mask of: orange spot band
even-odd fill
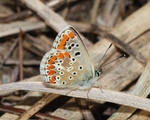
[[[56,57],[55,55],[50,58],[51,59],[56,60],[57,59],[57,55]]]
[[[66,40],[65,41],[69,40],[69,37],[66,35],[65,34],[62,38],[62,40]]]
[[[54,83],[55,79],[55,76],[51,76],[50,83]]]
[[[65,46],[61,45],[59,45],[57,49],[60,49],[61,50],[65,48]]]
[[[48,62],[48,64],[53,64],[54,62],[53,58],[52,60],[51,58]]]
[[[63,53],[59,53],[57,57],[63,59],[64,59],[64,57]]]
[[[55,56],[53,56],[49,59],[48,64],[53,64],[54,62],[57,58],[57,56],[53,55]]]
[[[50,69],[56,68],[52,65],[51,65],[47,67],[47,70],[52,70]]]
[[[66,40],[63,39],[60,41],[60,45],[65,45],[66,44]]]
[[[74,36],[75,36],[73,32],[69,32],[68,35],[70,38],[74,38]]]
[[[70,58],[70,54],[67,52],[65,52],[64,55],[65,56],[68,58]]]
[[[55,73],[55,71],[54,70],[50,70],[48,73],[48,75],[56,74]]]

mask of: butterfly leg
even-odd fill
[[[102,88],[99,84],[98,86],[99,88],[102,93],[103,93]]]
[[[67,95],[73,91],[77,90],[77,88],[75,88],[71,89],[68,93],[67,91],[66,96],[69,96]]]
[[[91,89],[91,87],[87,89],[81,89],[83,90],[76,88],[69,89],[71,90],[64,95],[68,96],[71,92],[78,90],[82,92],[83,91],[84,91],[86,95],[85,98],[89,99],[89,95],[88,97],[89,92]]]
[[[87,91],[87,97],[89,100],[89,95],[88,95],[91,89],[92,89],[92,85]]]
[[[92,85],[87,91],[87,98],[90,99],[89,94],[89,93],[92,88]],[[103,87],[99,86],[98,87],[103,94],[102,88]]]

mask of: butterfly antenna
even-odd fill
[[[100,68],[102,68],[115,61],[121,58],[126,56],[126,54],[123,54],[121,55],[117,58],[113,60],[108,63],[107,63]]]
[[[101,59],[97,65],[97,70],[101,62],[110,48],[111,48],[112,44],[113,43],[111,43],[105,52]]]

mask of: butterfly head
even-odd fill
[[[98,77],[99,77],[102,72],[102,69],[98,69],[96,70],[95,71],[95,76]]]

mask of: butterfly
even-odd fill
[[[79,34],[75,28],[71,26],[68,26],[59,32],[54,41],[51,50],[45,54],[41,61],[40,66],[40,73],[45,81],[46,82],[51,83],[49,84],[58,88],[64,88],[69,87],[73,88],[86,89],[92,86],[94,82],[95,82],[102,71],[102,69],[95,70],[90,58],[89,54],[85,45]]]

